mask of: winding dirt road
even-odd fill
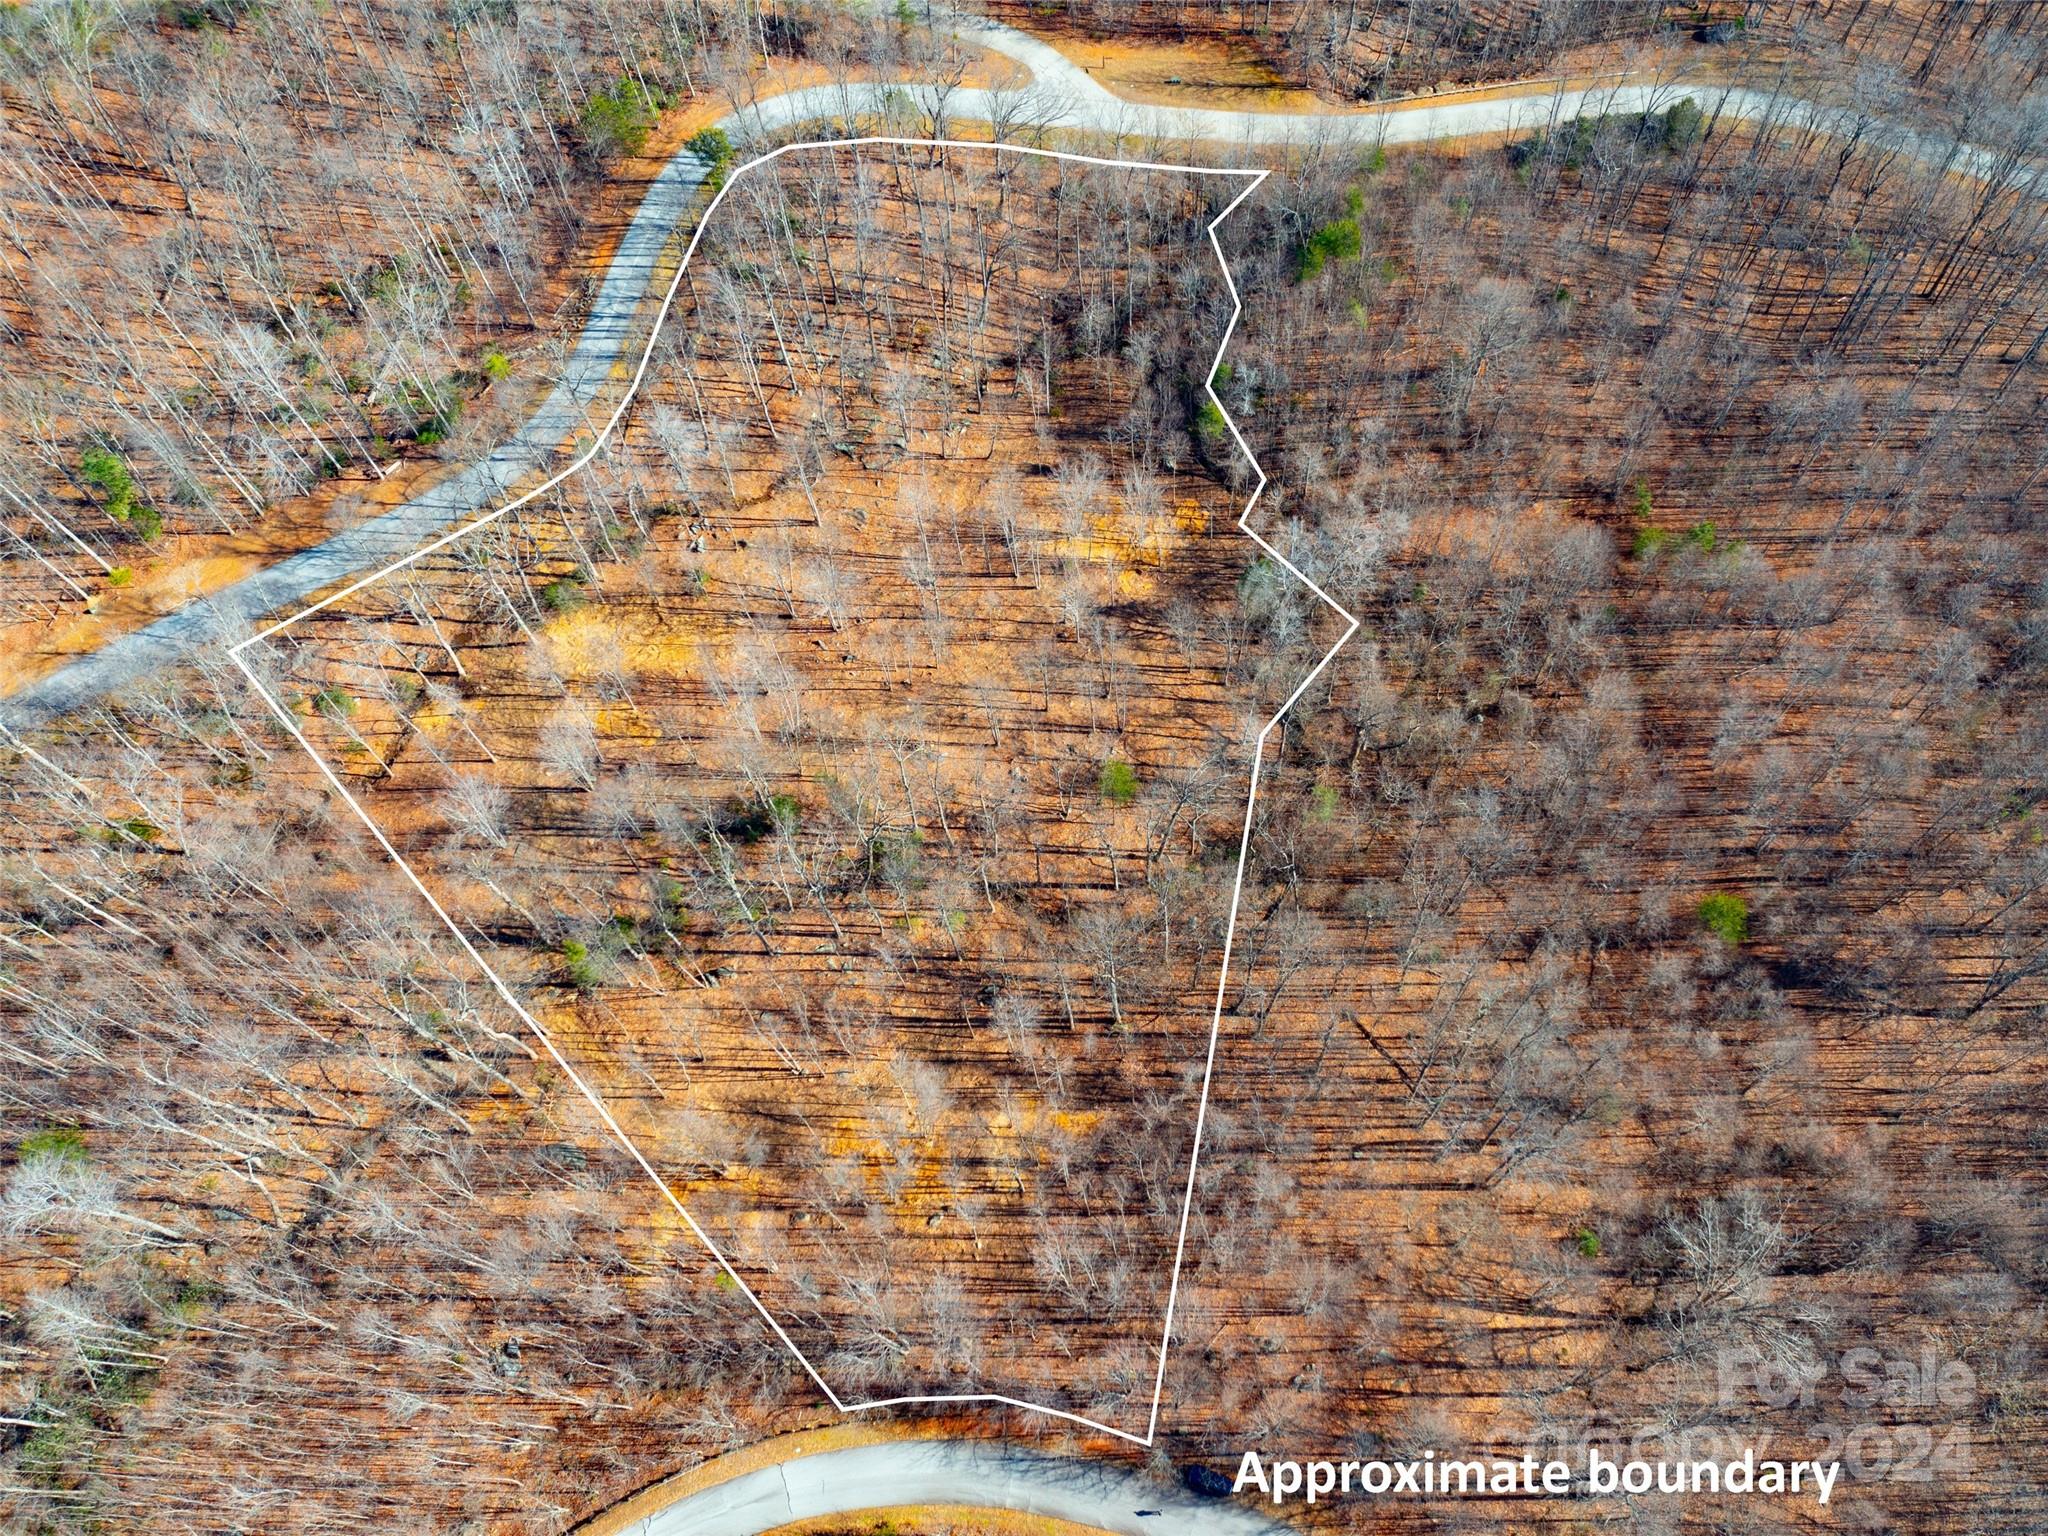
[[[969,39],[1028,68],[1032,78],[1018,88],[941,90],[919,85],[860,84],[803,88],[769,98],[721,120],[735,144],[754,144],[796,124],[823,121],[849,125],[901,113],[906,102],[926,116],[935,139],[961,120],[993,125],[999,138],[1060,128],[1108,138],[1112,154],[1125,158],[1170,159],[1162,146],[1201,143],[1212,163],[1222,145],[1249,157],[1261,146],[1406,144],[1533,131],[1583,114],[1656,111],[1689,94],[1708,116],[1889,139],[1898,151],[1960,175],[1985,177],[2000,163],[1989,150],[1926,138],[1796,99],[1729,87],[1616,81],[1587,89],[1537,83],[1518,93],[1442,103],[1412,102],[1347,113],[1286,114],[1216,110],[1134,103],[1111,93],[1054,47],[1006,26],[963,17],[953,23]],[[654,180],[618,246],[560,380],[520,428],[487,457],[454,473],[408,502],[117,638],[0,700],[0,727],[20,730],[129,687],[202,646],[231,646],[266,616],[293,609],[360,573],[377,571],[505,501],[537,478],[568,442],[601,438],[625,403],[602,415],[594,410],[630,355],[640,315],[674,234],[707,177],[708,166],[686,150],[678,152]],[[582,467],[579,457],[551,479]]]
[[[616,1536],[762,1536],[794,1522],[891,1507],[953,1505],[1045,1515],[1119,1536],[1288,1536],[1290,1529],[1237,1502],[1199,1499],[1130,1471],[993,1444],[953,1440],[891,1441],[796,1456],[684,1496],[620,1529]]]

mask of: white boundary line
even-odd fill
[[[658,312],[628,389],[588,449],[564,469],[531,490],[233,645],[228,652],[254,689],[510,1006],[760,1315],[837,1411],[847,1414],[904,1405],[982,1402],[1015,1407],[1090,1428],[1150,1448],[1156,1435],[1221,1021],[1265,748],[1270,734],[1360,626],[1358,621],[1248,524],[1268,479],[1214,388],[1214,379],[1243,309],[1215,230],[1271,173],[1265,168],[1215,167],[1103,157],[1005,143],[884,136],[797,141],[767,152],[734,169],[700,216]],[[529,1013],[305,736],[292,716],[261,682],[242,651],[522,506],[585,467],[604,447],[641,386],[657,341],[705,230],[728,192],[746,172],[796,151],[884,146],[1001,152],[1111,168],[1236,177],[1249,183],[1206,227],[1232,302],[1232,313],[1203,386],[1237,446],[1258,480],[1238,520],[1238,527],[1347,624],[1343,633],[1262,728],[1256,742],[1224,949],[1201,1086],[1150,1409],[1143,1436],[1064,1410],[994,1393],[912,1395],[847,1403],[839,1397],[696,1220],[533,1015]]]

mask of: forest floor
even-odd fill
[[[1194,470],[1109,484],[1098,457],[1118,430],[1181,431],[1181,381],[1216,344],[1228,301],[1202,231],[1234,184],[1001,153],[809,150],[750,170],[707,229],[630,417],[602,459],[539,502],[409,568],[447,644],[392,613],[377,583],[277,631],[252,658],[363,807],[478,942],[775,1316],[844,1397],[1021,1388],[987,1306],[1059,1328],[1091,1375],[1105,1346],[1130,1353],[1135,1381],[1156,1349],[1194,1108],[1188,1097],[1215,991],[1212,919],[1228,902],[1245,742],[1223,652],[1178,638],[1172,610],[1211,610],[1235,591],[1257,551],[1231,524],[1238,496]],[[981,1293],[989,1255],[1041,1243],[1077,1199],[1091,1210],[1081,1267],[1101,1273],[1058,1299]],[[1075,205],[1177,270],[1193,336],[1178,335],[1167,298],[1070,266],[1066,212]],[[1106,316],[1112,290],[1159,371],[1125,371],[1103,354],[1018,370],[1046,324],[1080,297]],[[882,1359],[854,1363],[841,1278],[873,1272],[894,1315]],[[1146,1189],[1065,1190],[1058,1173],[1084,1144],[1120,1168],[1144,1120]],[[1014,1038],[958,1016],[949,997],[1005,998],[1035,1021]],[[1150,1391],[1075,1386],[1075,1410],[1143,1423]],[[916,1038],[892,1056],[862,1047],[884,1000]],[[543,594],[523,645],[495,619],[522,588]],[[766,264],[779,228],[802,228],[786,270]],[[1067,1066],[1050,1088],[1042,1053],[1056,1037]],[[615,846],[613,807],[645,830]],[[1171,901],[1137,894],[1144,884],[1173,873]],[[1067,1383],[1035,1379],[1032,1395],[1062,1402]],[[764,290],[727,308],[736,274]]]
[[[2024,181],[1971,187],[1891,148],[1729,128],[1675,144],[1620,116],[1521,154],[1300,155],[1220,232],[1248,304],[1218,393],[1275,479],[1261,507],[1369,625],[1276,743],[1262,792],[1208,1140],[1170,1362],[1161,1453],[1220,1464],[1251,1427],[1319,1448],[1515,1446],[1538,1434],[1703,1426],[1820,1445],[1853,1415],[1866,1456],[1828,1518],[1847,1530],[2041,1530],[2041,1045],[2044,902],[2040,412],[2038,200]],[[238,688],[194,723],[147,699],[88,715],[7,805],[18,977],[6,1017],[26,1167],[208,1237],[101,1264],[107,1223],[34,1233],[0,1279],[42,1308],[5,1337],[60,1387],[9,1491],[88,1522],[352,1530],[400,1521],[549,1532],[690,1458],[830,1412],[557,1078],[470,1021],[476,993],[428,968],[441,944],[296,749]],[[846,574],[999,587],[1017,574],[943,497],[923,508],[938,568],[882,564],[918,542],[909,473],[878,481],[791,397],[761,424],[733,351],[701,370],[710,425],[759,424],[727,473],[683,389],[666,396],[683,448],[656,483],[628,474],[494,558],[515,599],[448,647],[389,611],[403,658],[287,693],[400,828],[435,838],[453,878],[496,882],[532,912],[489,926],[551,1004],[652,1107],[748,1094],[771,1155],[799,1140],[789,1102],[871,1087],[991,1001],[954,952],[1014,936],[1042,881],[998,859],[994,895],[916,885],[914,826],[933,855],[965,826],[920,740],[960,754],[1032,707],[956,615],[956,660],[997,695],[915,738],[857,740],[861,718],[909,703],[922,649],[837,668],[860,632],[912,632],[922,600],[858,579],[843,641],[804,550],[808,474],[834,518],[858,507],[883,558]],[[880,1030],[841,1046],[811,875],[867,865],[870,932],[908,960]],[[897,1171],[936,1245],[975,1218],[930,1196],[1007,1168],[903,1161],[831,1130],[790,1240],[815,1245]],[[1284,670],[1309,646],[1221,539],[1188,530],[1212,624],[1193,647]],[[1963,1403],[1858,1402],[1838,1367],[1864,1349],[1964,1368]],[[1201,456],[1137,399],[1099,493],[1118,505]],[[651,974],[756,1059],[751,1082],[688,1053],[627,1055],[668,1025]],[[1719,1508],[1475,1505],[1494,1528],[1626,1517],[1664,1529],[1726,1528]],[[1093,780],[1072,777],[1073,829],[1108,833],[1093,870],[1063,845],[1082,907],[1134,859]],[[1744,1350],[1830,1369],[1810,1413],[1726,1385]],[[1026,380],[1088,333],[1122,364],[1152,343],[1072,303],[1050,348],[1011,346]],[[162,1371],[109,1372],[94,1334],[53,1325],[94,1308],[161,1341]],[[1044,1066],[1098,1070],[1125,1043],[1077,974],[1095,1029],[1043,1028]],[[555,906],[506,876],[528,844],[583,861],[592,898]],[[897,409],[932,410],[934,376],[878,368],[864,450],[886,456]],[[843,266],[844,233],[819,260],[758,237],[726,273],[802,284]],[[1065,719],[1118,720],[1116,668],[1049,668]],[[714,704],[769,743],[686,795]],[[1937,1434],[1965,1470],[1932,1480],[1869,1449]],[[1114,605],[1152,691],[1157,589]],[[913,810],[819,847],[849,802],[899,795]],[[755,1198],[764,1180],[738,1137],[701,1178]],[[883,352],[930,359],[927,280]],[[947,490],[984,469],[904,429]],[[1079,431],[1075,389],[1047,389],[1049,450]],[[1813,1531],[1811,1508],[1754,1506],[1741,1529]],[[1374,1509],[1379,1531],[1438,1529],[1438,1511]],[[890,1083],[917,1152],[919,1071]],[[733,815],[747,768],[763,772],[768,815]],[[659,468],[647,420],[625,423],[621,450]],[[674,568],[708,498],[707,550]],[[1312,269],[1301,235],[1350,233]],[[1101,554],[1086,525],[1047,560]],[[777,996],[768,943],[806,990]],[[688,517],[658,487],[695,473]],[[1106,218],[1093,206],[1053,226],[1092,235]],[[777,643],[709,650],[744,624]]]
[[[404,502],[507,433],[542,394],[551,354],[585,311],[618,240],[653,180],[690,135],[726,116],[738,97],[702,94],[662,114],[638,153],[625,157],[593,198],[590,237],[575,262],[552,271],[531,305],[554,317],[540,335],[506,348],[513,375],[482,389],[451,443],[429,456],[423,452],[395,457],[380,480],[354,469],[305,496],[286,500],[251,526],[229,534],[181,530],[135,566],[123,585],[103,587],[82,610],[0,626],[0,697],[46,678],[78,658]],[[1675,39],[1631,48],[1621,71],[1616,48],[1588,46],[1559,55],[1556,72],[1535,78],[1467,86],[1447,81],[1409,96],[1368,103],[1339,102],[1287,84],[1249,45],[1231,40],[1190,39],[1173,44],[1053,35],[1041,39],[1100,86],[1133,103],[1231,111],[1250,118],[1275,116],[1378,117],[1639,81],[1714,86],[1722,75],[1716,51]],[[769,59],[750,78],[745,97],[754,106],[836,78],[814,62]],[[1029,68],[967,38],[956,65],[961,87],[1013,86],[1030,77]],[[1502,139],[1500,130],[1457,134],[1472,149]],[[872,78],[872,72],[855,71],[842,79]]]
[[[513,375],[479,391],[480,409],[466,413],[450,451],[397,457],[380,480],[358,471],[335,478],[306,496],[284,501],[252,526],[230,533],[183,531],[169,536],[123,586],[105,588],[80,612],[54,620],[26,620],[0,629],[0,695],[17,691],[110,642],[409,500],[505,435],[543,395],[550,353],[588,306],[619,239],[661,169],[692,134],[727,115],[729,101],[701,96],[663,114],[639,153],[625,158],[594,199],[589,219],[595,232],[574,264],[554,272],[529,304],[555,317],[542,334],[506,351]],[[1054,45],[1100,84],[1134,102],[1215,108],[1256,116],[1299,114],[1360,117],[1536,96],[1623,78],[1588,74],[1457,88],[1364,106],[1333,104],[1307,92],[1282,88],[1252,53],[1230,45],[1195,42],[1175,46],[1068,41]],[[830,81],[827,71],[816,65],[777,60],[754,81],[749,100],[756,104]],[[992,48],[968,47],[962,62],[962,86],[1013,85],[1029,71]],[[1630,75],[1667,79],[1667,59],[1637,60]],[[1479,145],[1502,136],[1491,130],[1469,136]]]
[[[735,104],[727,97],[706,92],[661,113],[638,152],[625,155],[591,191],[581,210],[588,223],[573,261],[548,269],[525,301],[550,319],[539,335],[483,337],[484,344],[501,346],[512,373],[477,389],[454,437],[438,449],[394,449],[379,479],[355,465],[304,495],[281,500],[249,525],[228,533],[179,527],[132,560],[124,583],[102,587],[84,607],[52,619],[26,618],[0,624],[0,697],[29,685],[120,637],[225,589],[244,578],[405,503],[489,449],[546,396],[557,349],[576,333],[621,239],[654,181],[691,135],[729,115]],[[751,78],[753,101],[830,83],[835,76],[817,63],[771,58]],[[966,48],[961,83],[969,87],[1011,85],[1022,75],[1017,65],[990,49]]]

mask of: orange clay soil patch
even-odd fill
[[[370,480],[353,459],[347,475],[275,505],[247,527],[229,532],[179,532],[127,555],[132,577],[124,586],[87,582],[94,595],[82,611],[69,609],[57,621],[36,617],[0,628],[0,697],[24,687],[74,659],[397,505],[479,457],[516,427],[544,395],[549,382],[537,373],[546,336],[574,334],[562,315],[581,316],[647,189],[691,135],[733,111],[729,97],[713,91],[666,112],[651,131],[643,153],[623,158],[610,176],[590,193],[593,236],[528,298],[536,311],[554,311],[558,323],[543,337],[500,338],[515,373],[472,399],[469,410],[488,409],[490,432],[464,431],[465,449],[454,454],[405,458],[388,465],[383,480]],[[756,61],[755,99],[830,82],[835,74],[820,64],[778,60]],[[986,50],[963,48],[962,86],[1014,85],[1026,72],[1013,62]],[[655,298],[674,267],[665,265],[649,293]],[[843,78],[871,79],[863,69]]]
[[[1100,1527],[1081,1525],[1040,1515],[959,1505],[923,1505],[880,1508],[798,1522],[777,1528],[773,1536],[1099,1536]]]
[[[1250,46],[1228,41],[1192,41],[1176,44],[1048,36],[1039,38],[1085,69],[1099,85],[1138,103],[1272,113],[1346,115],[1515,97],[1538,87],[1586,88],[1617,77],[1616,50],[1589,46],[1558,55],[1555,68],[1543,74],[1478,86],[1450,82],[1370,103],[1335,101],[1289,82]],[[1669,78],[1672,62],[1700,53],[1683,45],[1667,45],[1648,58],[1636,57],[1629,67],[1633,74]],[[1712,78],[1710,53],[1697,68],[1685,68],[1682,79],[1703,84]]]
[[[1041,38],[1084,69],[1102,86],[1133,101],[1162,105],[1221,107],[1264,112],[1338,112],[1344,109],[1317,96],[1314,92],[1291,85],[1249,46],[1223,41],[1169,44],[1048,36]]]
[[[727,96],[713,91],[672,109],[650,135],[644,159],[657,169],[692,134],[715,123],[736,109]],[[753,77],[752,100],[760,101],[792,91],[841,81],[860,82],[876,78],[871,68],[838,73],[819,63],[777,59],[771,61]],[[1028,77],[1029,72],[1014,61],[990,50],[970,47],[963,41],[959,46],[959,56],[965,67],[958,84],[968,88],[1014,87]]]

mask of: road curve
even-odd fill
[[[889,1507],[942,1504],[1021,1512],[1060,1519],[1119,1536],[1291,1536],[1291,1529],[1234,1502],[1199,1499],[1130,1471],[981,1441],[914,1440],[884,1442],[793,1457],[682,1497],[620,1530],[617,1536],[760,1536],[796,1521]]]
[[[1584,89],[1542,84],[1505,97],[1313,114],[1258,113],[1143,104],[1119,98],[1052,46],[998,23],[959,17],[952,22],[967,38],[1030,69],[1030,83],[1011,90],[964,89],[942,93],[917,84],[815,86],[764,99],[720,121],[735,143],[749,144],[800,123],[888,117],[908,106],[931,119],[935,138],[953,121],[1076,130],[1108,137],[1120,156],[1158,157],[1160,144],[1197,142],[1240,148],[1405,144],[1534,131],[1579,115],[1659,110],[1690,94],[1708,118],[1750,120],[1884,141],[1901,153],[1959,175],[1984,179],[2010,167],[1992,151],[1915,134],[1847,111],[1741,88],[1619,81]],[[253,620],[306,601],[350,576],[392,563],[447,530],[504,502],[522,481],[532,480],[565,443],[605,424],[591,409],[623,356],[672,234],[706,179],[707,167],[688,151],[679,151],[656,177],[622,237],[560,380],[524,424],[494,451],[399,506],[110,642],[0,700],[0,728],[23,729],[122,690],[200,646],[231,643],[250,632]]]

